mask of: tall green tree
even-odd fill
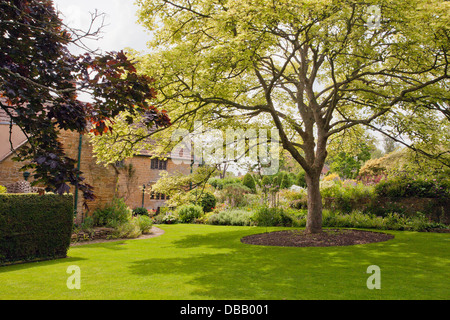
[[[308,213],[306,230],[310,233],[322,232],[322,205],[319,183],[320,174],[328,154],[327,148],[330,138],[358,125],[364,125],[385,132],[387,127],[394,128],[398,119],[407,118],[409,114],[428,115],[430,119],[440,117],[439,110],[424,107],[448,100],[449,58],[449,2],[438,0],[387,1],[325,0],[316,1],[214,0],[138,0],[140,22],[152,32],[155,38],[149,43],[153,54],[140,57],[139,70],[157,77],[155,85],[160,92],[158,105],[163,106],[175,123],[188,127],[192,120],[202,119],[210,128],[231,125],[261,124],[278,128],[282,147],[304,168],[308,194]],[[420,117],[414,117],[407,127],[412,133]]]

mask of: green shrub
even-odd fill
[[[369,204],[374,200],[376,195],[373,187],[364,185],[353,180],[349,180],[345,181],[323,181],[321,184],[321,193],[325,203],[330,206],[326,208],[349,213],[355,209],[359,209],[360,204]]]
[[[148,216],[148,211],[147,209],[142,207],[138,207],[138,208],[133,209],[133,215],[141,215]]]
[[[253,224],[252,218],[253,212],[248,210],[240,209],[233,209],[229,210],[226,210],[211,214],[212,215],[208,216],[205,222],[208,224],[217,225],[228,225],[245,226],[249,226]]]
[[[350,213],[341,213],[332,211],[324,210],[323,219],[323,226],[330,228],[336,227],[339,228],[360,228],[384,230],[396,230],[419,231],[427,231],[436,228],[447,228],[449,227],[442,224],[430,222],[423,214],[420,214],[412,217],[408,217],[397,213],[390,213],[383,217],[372,214],[366,214],[360,211],[354,211]]]
[[[103,209],[96,209],[93,214],[94,223],[96,226],[100,226],[115,227],[129,221],[131,217],[132,213],[129,207],[126,205],[124,200],[120,198],[114,198],[111,203],[106,205]]]
[[[295,184],[301,187],[305,188],[307,187],[306,182],[306,180],[305,175],[306,175],[305,171],[300,171],[295,178],[295,180],[294,184]]]
[[[149,233],[152,227],[152,221],[148,216],[144,215],[139,215],[135,217],[135,218],[139,226],[140,231],[144,234]]]
[[[250,173],[246,173],[242,181],[242,185],[246,186],[248,188],[254,193],[256,192],[256,185],[255,181],[253,177]]]
[[[176,212],[181,223],[189,223],[194,221],[194,219],[201,218],[199,217],[203,214],[203,210],[201,206],[192,204],[186,204],[188,205],[183,205],[178,208]]]
[[[302,209],[306,209],[307,207],[307,195],[306,190],[302,189],[300,189],[297,191],[292,190],[288,190],[284,189],[286,190],[281,190],[279,194],[280,196],[281,203],[284,203],[284,206],[286,206],[290,208],[299,210]]]
[[[261,187],[263,191],[267,192],[270,187],[271,187],[272,181],[271,177],[266,175],[262,177],[261,182]]]
[[[260,206],[261,202],[261,195],[257,194],[248,193],[243,195],[244,199],[243,198],[243,203],[245,203],[245,207],[255,209]]]
[[[208,183],[216,189],[218,190],[222,190],[226,185],[233,184],[239,184],[241,183],[241,179],[239,178],[222,178],[224,179],[216,178],[212,178],[208,180]]]
[[[197,204],[201,206],[203,210],[203,212],[210,212],[215,208],[217,201],[216,197],[211,192],[207,191],[203,191],[197,201]],[[191,191],[192,194],[196,197],[201,191],[197,189]]]
[[[7,192],[7,188],[4,186],[0,185],[0,195],[2,193],[6,193]]]
[[[178,221],[177,217],[174,214],[170,213],[169,214],[165,214],[165,215],[161,217],[161,223],[167,224],[171,224],[179,222]]]
[[[233,207],[240,207],[244,206],[248,204],[246,200],[245,194],[251,193],[251,189],[241,184],[233,183],[235,184],[230,184],[224,187],[222,191],[223,196],[226,201]]]
[[[307,199],[303,198],[304,199],[293,200],[289,202],[289,207],[293,209],[307,209]]]
[[[281,179],[280,185],[280,189],[287,189],[291,187],[292,185],[292,183],[290,177],[287,173],[284,173]]]
[[[433,198],[450,198],[450,183],[446,180],[415,178],[405,176],[402,176],[383,181],[376,185],[375,190],[378,195],[382,197],[402,198],[403,197]]]
[[[276,207],[272,208],[266,207],[265,206],[256,210],[252,218],[255,224],[259,226],[292,226],[293,222],[292,217],[287,214],[284,209]]]
[[[83,231],[91,231],[94,227],[94,221],[92,217],[90,216],[88,216],[84,218],[80,226],[80,229]]]
[[[152,220],[148,216],[142,215],[137,215],[126,221],[116,226],[112,236],[114,238],[136,238],[143,234],[149,233],[152,227]]]
[[[348,214],[344,213],[337,213],[333,211],[327,211],[327,214],[323,216],[323,225],[326,227],[351,228],[363,228],[386,229],[386,221],[382,217],[378,217],[374,215],[365,214],[359,211],[355,211]]]
[[[115,225],[114,231],[112,235],[113,238],[135,238],[139,237],[142,233],[137,217],[134,218],[126,221],[116,226]]]
[[[0,264],[12,263],[20,261],[28,261],[59,258],[66,257],[67,251],[70,245],[71,237],[73,226],[73,195],[58,195],[50,194],[42,196],[35,194],[0,194]]]

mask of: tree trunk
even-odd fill
[[[305,175],[307,187],[307,196],[308,194],[307,204],[308,210],[306,228],[306,233],[310,234],[314,233],[318,233],[322,232],[322,199],[320,191],[320,174],[316,174],[311,176],[308,174]]]

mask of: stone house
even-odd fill
[[[83,212],[82,197],[80,193],[76,206],[79,219],[82,214],[88,214],[97,208],[105,205],[111,201],[115,196],[122,197],[130,208],[144,207],[150,210],[156,210],[165,204],[165,195],[149,193],[150,187],[159,179],[161,171],[165,170],[172,173],[190,174],[192,164],[190,155],[183,154],[183,148],[178,152],[179,158],[158,159],[153,157],[150,151],[146,150],[135,156],[113,165],[96,164],[96,158],[89,140],[88,136],[79,134],[75,132],[63,131],[58,136],[68,157],[76,160],[80,154],[80,168],[85,178],[85,182],[93,186],[96,199],[88,204],[89,208],[88,212]],[[0,108],[0,185],[6,186],[10,191],[17,192],[11,188],[25,180],[23,172],[19,170],[23,164],[12,160],[16,149],[27,143],[27,139],[18,127],[14,125],[10,126],[10,119]],[[32,183],[32,175],[28,180]],[[142,192],[145,185],[146,193]],[[11,129],[11,142],[10,139],[10,127]],[[75,192],[73,186],[71,192]]]

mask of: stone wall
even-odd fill
[[[24,164],[19,162],[13,161],[14,154],[11,154],[2,161],[0,163],[0,185],[7,186],[15,183],[24,180],[23,173],[20,169]]]
[[[93,186],[96,200],[87,202],[88,210],[83,209],[83,197],[82,192],[78,192],[77,216],[77,220],[81,221],[81,215],[89,215],[98,207],[102,207],[112,200],[115,194],[116,183],[117,179],[117,174],[112,166],[105,166],[101,164],[97,164],[88,135],[82,135],[81,140],[80,169],[85,179],[84,182]],[[59,134],[59,139],[68,157],[77,160],[79,147],[80,136],[77,132],[63,131]],[[75,194],[75,188],[71,185],[71,192]]]

